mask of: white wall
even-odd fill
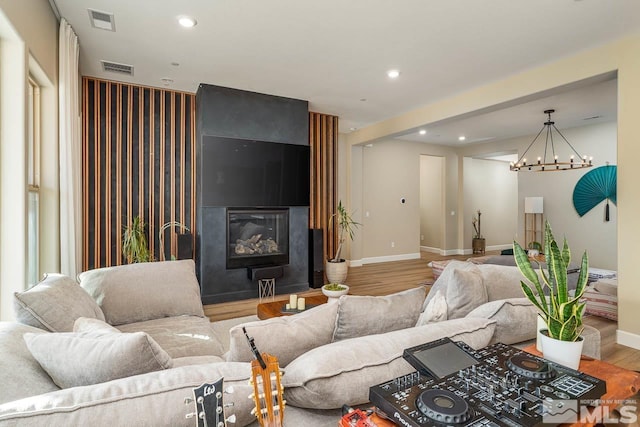
[[[59,270],[58,173],[57,138],[57,34],[58,24],[47,0],[0,0],[0,320],[11,320],[13,316],[13,292],[23,290],[27,283],[26,245],[27,187],[26,155],[27,137],[27,118],[26,114],[27,78],[31,73],[41,87],[42,120],[40,240],[40,268],[55,272]]]
[[[443,157],[436,156],[420,155],[420,246],[431,251],[440,252],[444,249],[444,231],[443,227],[444,223],[443,219],[444,213],[444,193],[443,191],[445,171]]]
[[[524,220],[524,198],[530,196],[542,196],[544,200],[544,218],[550,222],[557,239],[562,239],[563,234],[567,238],[574,261],[578,261],[583,251],[587,249],[591,266],[606,269],[617,270],[617,207],[610,202],[610,222],[604,221],[604,203],[600,204],[582,217],[578,215],[573,205],[572,197],[575,186],[579,179],[594,168],[587,168],[582,170],[561,172],[539,173],[519,172],[519,203],[518,228],[520,237],[519,242],[523,244]],[[617,137],[616,122],[607,123],[563,130],[563,134],[581,154],[588,154],[594,157],[594,167],[605,165],[607,161],[613,165],[617,163]],[[526,137],[521,143],[527,141]]]
[[[508,163],[498,161],[465,157],[463,162],[464,214],[464,249],[471,248],[473,233],[472,219],[479,209],[482,213],[481,218],[481,234],[486,240],[487,250],[510,247],[517,232],[518,216],[518,174],[510,171]]]

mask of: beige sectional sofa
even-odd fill
[[[257,425],[251,412],[250,363],[253,357],[241,327],[245,327],[261,351],[277,356],[284,373],[282,378],[287,405],[284,426],[336,426],[342,404],[357,405],[367,403],[369,387],[414,370],[402,357],[403,349],[448,336],[479,349],[493,342],[517,343],[535,338],[535,310],[520,296],[519,273],[506,267],[486,267],[465,263],[450,263],[427,296],[425,288],[420,287],[385,297],[344,296],[336,303],[319,306],[294,316],[245,323],[231,328],[223,340],[204,315],[192,260],[140,264],[93,270],[79,275],[80,283],[62,275],[51,275],[31,289],[15,296],[17,322],[0,322],[0,426],[61,426],[82,425],[193,426],[195,421],[184,416],[194,409],[182,403],[194,387],[224,377],[225,386],[233,386],[234,394],[225,394],[226,416],[236,415],[236,426]]]

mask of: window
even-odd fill
[[[30,77],[28,83],[27,115],[28,125],[27,136],[28,178],[27,187],[28,191],[27,230],[27,255],[28,257],[27,268],[28,287],[35,285],[39,280],[39,221],[40,177],[40,125],[41,121],[40,112],[40,88],[36,82]]]

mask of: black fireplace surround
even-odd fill
[[[308,102],[210,85],[201,84],[196,95],[197,161],[196,173],[197,211],[196,262],[203,304],[209,304],[258,297],[258,278],[276,278],[276,293],[297,293],[308,289],[309,266],[308,253],[310,159]]]

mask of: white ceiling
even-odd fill
[[[170,89],[195,92],[200,82],[307,100],[311,110],[340,116],[340,131],[361,128],[447,97],[618,38],[640,31],[640,1],[636,0],[401,0],[189,0],[51,0],[79,36],[81,47],[81,73],[85,75],[165,88],[162,79],[171,78]],[[557,108],[557,124],[564,129],[563,116],[576,107],[582,108],[572,120],[577,122],[597,109],[603,99],[587,92],[533,105],[529,109],[512,111],[510,116],[501,116],[496,112],[463,121],[454,129],[452,123],[433,126],[428,133],[441,135],[442,143],[452,135],[477,127],[477,134],[468,140],[536,132],[544,119],[542,111],[549,106]],[[116,32],[92,28],[87,8],[115,14]],[[101,71],[100,60],[134,65],[135,71],[133,78]],[[191,15],[199,22],[193,29],[185,29],[176,24],[178,15]],[[615,114],[615,100],[611,111],[610,96],[605,83],[603,115]],[[392,68],[400,69],[401,76],[391,81],[385,72]],[[529,131],[517,130],[520,118]],[[579,99],[587,99],[595,105],[590,109]]]

